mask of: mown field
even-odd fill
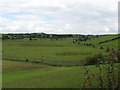
[[[104,55],[107,55],[108,53],[101,49],[83,45],[82,43],[85,43],[85,41],[78,45],[77,44],[73,44],[71,39],[55,40],[41,39],[33,40],[31,41],[27,39],[22,39],[24,40],[3,40],[2,43],[2,52],[3,60],[2,64],[3,68],[2,74],[3,76],[2,78],[3,88],[82,88],[86,78],[84,64],[87,60],[87,59],[92,57],[100,53]],[[99,75],[100,71],[99,69],[100,68],[95,65],[86,66],[89,70],[91,75],[95,74],[95,75]],[[111,41],[106,43],[102,44],[101,45],[114,48],[118,47],[117,41]],[[97,43],[97,39],[99,41],[110,39],[107,36],[103,36],[90,41],[86,41],[87,44],[88,43]],[[92,79],[92,81],[91,86],[95,88],[99,86],[99,81],[98,81],[96,76]],[[115,36],[108,36],[112,38]],[[116,44],[114,46],[113,42]],[[103,73],[105,73],[104,70]]]

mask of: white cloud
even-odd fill
[[[68,24],[66,24],[64,28],[64,30],[71,30],[73,28]]]
[[[94,34],[113,33],[117,33],[117,14],[118,0],[72,0],[26,0],[0,0],[0,30],[2,30],[2,32],[37,32],[56,33],[73,33],[90,34]]]
[[[104,27],[103,31],[106,32],[108,32],[110,30],[107,26],[105,27]]]

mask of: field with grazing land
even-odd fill
[[[96,44],[102,41],[104,41],[109,40],[114,38],[119,37],[119,33],[118,35],[107,35],[101,36],[92,40],[89,40],[85,42],[87,43],[91,43]]]
[[[85,42],[82,43],[87,43],[92,44],[97,46],[95,47],[101,47],[108,48],[106,47],[117,49],[119,49],[120,47],[118,44],[118,43],[120,39],[117,39],[113,40],[110,39],[113,39],[119,37],[119,33],[118,35],[109,35],[101,36],[98,38],[92,39],[94,40],[89,40]],[[100,42],[101,42],[105,42],[104,43],[99,44]],[[108,42],[106,42],[104,41],[109,41]],[[107,40],[110,40],[112,41],[110,41]]]
[[[102,50],[100,50],[96,48],[86,47],[82,45],[76,45],[72,43],[72,40],[53,40],[55,41],[47,40],[39,40],[35,41],[23,40],[6,40],[4,41],[3,42],[3,59],[20,60],[25,61],[27,60],[33,62],[39,62],[52,65],[64,65],[62,66],[78,65],[84,63],[84,62],[87,58],[91,57],[100,53],[106,54],[106,52]]]
[[[106,60],[113,60],[114,60],[113,57],[109,57],[109,54],[111,51],[111,47],[118,51],[118,40],[120,39],[111,40],[112,39],[119,37],[116,35],[102,36],[101,34],[101,36],[91,39],[83,41],[79,41],[79,43],[77,43],[79,39],[73,38],[57,39],[55,40],[47,38],[37,38],[34,40],[30,39],[32,38],[16,39],[3,39],[2,44],[2,53],[3,61],[2,59],[3,69],[3,88],[88,88],[92,87],[93,88],[104,87],[108,87],[111,82],[107,82],[107,84],[102,85],[100,80],[106,76],[101,76],[104,75],[109,75],[107,71],[107,68],[109,68],[109,61],[107,63]],[[114,62],[111,64],[115,67],[112,70],[113,73],[115,69],[118,73],[117,67],[118,69],[118,63],[116,60],[114,64]],[[99,48],[101,47],[105,48],[109,47],[109,51],[104,50]],[[95,45],[94,47],[90,45],[86,45],[86,44],[90,44]],[[104,42],[106,40],[110,40],[112,41]],[[105,43],[98,44],[99,42],[103,42]],[[118,85],[116,84],[115,85],[111,85],[115,87]],[[76,40],[76,44],[74,41],[72,40]],[[111,52],[112,54],[117,54],[115,53]],[[115,76],[113,80],[116,80]],[[113,75],[116,75],[116,71],[115,74]],[[100,77],[97,76],[101,75]]]
[[[0,88],[3,87],[2,90],[11,89],[32,89],[36,88],[40,89],[44,88],[63,89],[65,88],[70,89],[76,89],[80,90],[86,88],[101,88],[116,90],[120,90],[120,69],[119,71],[120,63],[119,61],[120,57],[120,48],[119,44],[120,38],[119,26],[120,22],[120,4],[117,0],[59,0],[0,0],[0,47],[1,45],[0,52],[0,62],[0,66],[2,67],[0,71]]]

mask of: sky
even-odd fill
[[[42,32],[50,34],[97,34],[114,34],[118,33],[118,1],[120,0],[0,0],[0,32],[5,33],[40,33]]]

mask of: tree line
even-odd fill
[[[36,38],[36,39],[39,38],[48,38],[52,40],[55,40],[67,38],[73,38],[73,42],[76,43],[78,43],[80,41],[84,41],[92,39],[96,37],[100,37],[97,35],[87,35],[73,34],[53,34],[39,33],[23,33],[25,34],[21,33],[17,34],[10,33],[8,34],[2,34],[2,38],[3,40],[8,39],[13,39],[11,40],[20,39],[29,38],[29,40],[32,40]]]

